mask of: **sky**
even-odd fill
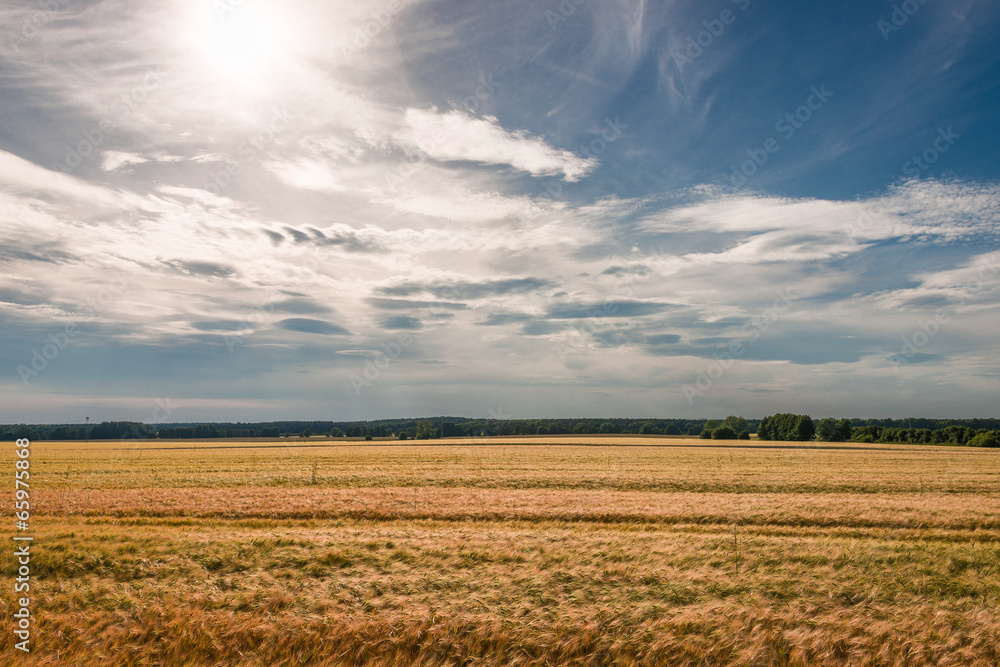
[[[713,417],[798,412],[820,417],[995,417],[1000,396],[1000,238],[1000,5],[984,0],[807,3],[786,1],[444,0],[189,0],[135,1],[11,0],[0,11],[0,423],[261,421],[283,419],[347,420],[440,415],[492,418],[579,417]]]

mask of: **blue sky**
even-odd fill
[[[269,420],[287,418],[357,419],[445,414],[481,417],[763,415],[786,410],[821,416],[995,416],[999,396],[1000,134],[1000,7],[985,1],[874,3],[505,1],[269,2],[258,0],[135,2],[5,2],[0,14],[0,422]]]

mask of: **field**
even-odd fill
[[[559,665],[998,665],[1000,651],[1000,451],[927,446],[739,444],[676,438],[541,437],[437,441],[425,444],[313,440],[33,443],[31,464],[35,643],[24,665]],[[4,614],[0,654],[12,656],[13,547],[0,552]],[[5,447],[0,464],[13,471],[13,447]],[[3,520],[13,524],[8,491]]]

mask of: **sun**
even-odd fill
[[[196,44],[204,62],[230,83],[238,85],[251,85],[256,82],[261,82],[274,69],[276,59],[280,57],[283,38],[280,21],[273,8],[264,3],[247,0],[217,0],[216,2],[203,4],[197,34]]]

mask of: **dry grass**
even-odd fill
[[[867,450],[700,448],[704,441],[662,440],[671,447],[631,447],[614,438],[607,446],[429,446],[209,449],[217,440],[186,449],[140,449],[119,443],[36,443],[33,455],[37,643],[28,665],[234,665],[459,665],[654,664],[683,665],[997,665],[1000,653],[1000,453],[980,450],[910,447]],[[0,552],[0,566],[8,583],[14,566],[10,548]],[[5,619],[0,652],[12,654],[10,623]],[[13,586],[3,586],[0,602],[10,610]]]

